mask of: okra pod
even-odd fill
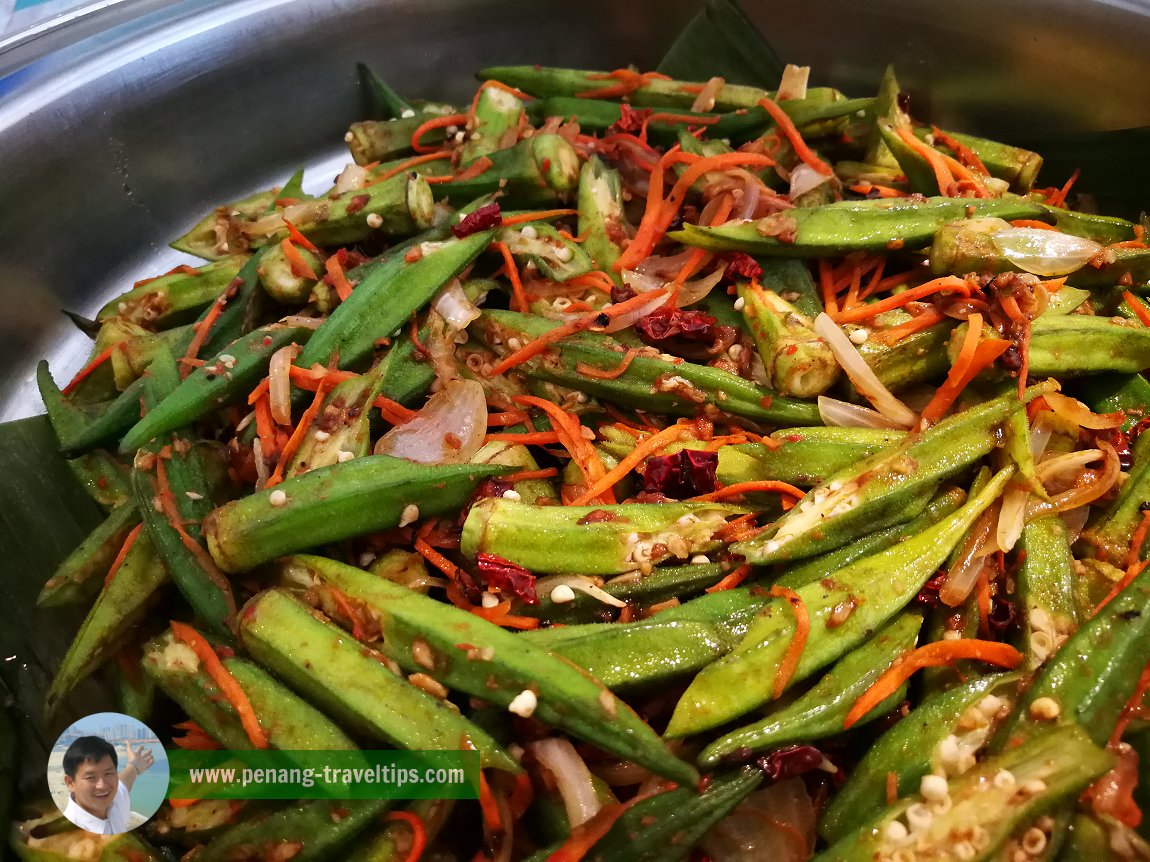
[[[155,328],[165,328],[187,320],[189,313],[196,312],[214,301],[239,273],[246,259],[244,256],[232,255],[193,269],[189,272],[184,268],[148,281],[112,299],[97,313],[96,320],[102,324],[115,318]]]
[[[579,156],[575,148],[562,137],[552,134],[536,134],[505,149],[497,150],[486,156],[492,163],[480,174],[467,178],[455,178],[447,182],[436,184],[432,189],[436,198],[458,204],[502,190],[508,200],[520,205],[542,205],[568,199],[577,188],[580,170]]]
[[[738,283],[738,295],[743,302],[743,314],[773,388],[786,396],[809,398],[825,393],[839,378],[840,368],[828,343],[815,333],[812,321],[772,290],[749,283]]]
[[[112,511],[60,565],[44,585],[37,599],[37,607],[57,607],[72,604],[82,604],[93,599],[100,589],[101,578],[107,575],[110,567],[131,530],[140,523],[140,516],[134,505],[126,504]]]
[[[693,784],[697,777],[694,769],[671,754],[656,734],[627,706],[591,677],[556,656],[483,619],[335,561],[313,556],[294,556],[287,563],[313,578],[318,592],[335,590],[369,607],[385,636],[378,647],[407,671],[428,673],[447,688],[456,689],[506,708],[525,690],[532,691],[533,717],[641,765],[662,776],[684,784]]]
[[[844,719],[853,704],[888,667],[900,655],[914,647],[922,624],[922,615],[910,611],[897,617],[873,636],[840,659],[814,686],[797,700],[783,708],[771,711],[761,720],[729,732],[705,748],[698,758],[701,768],[716,768],[726,757],[745,752],[759,752],[799,742],[809,742],[842,732]],[[902,701],[906,693],[905,684],[868,713],[861,721],[878,718]]]
[[[1087,389],[1079,395],[1094,412],[1105,413],[1119,410],[1123,411],[1125,418],[1121,426],[1122,432],[1128,432],[1141,419],[1150,413],[1150,382],[1140,374],[1103,374],[1090,378]]]
[[[473,124],[465,133],[465,139],[458,151],[460,167],[465,167],[477,159],[503,148],[502,139],[511,132],[513,142],[517,137],[516,132],[524,113],[525,103],[517,96],[503,89],[495,87],[484,87],[478,95],[472,112]]]
[[[807,265],[802,261],[783,258],[764,258],[758,262],[762,270],[759,280],[762,285],[771,289],[792,305],[802,314],[812,320],[824,310],[822,301]]]
[[[1135,373],[1150,367],[1150,330],[1136,321],[1077,314],[1050,317],[1043,315],[1032,322],[1030,346],[1030,374],[1034,377],[1054,376],[1059,378],[1106,372]],[[1090,350],[1081,350],[1082,344],[1090,344]]]
[[[281,243],[269,243],[262,257],[260,283],[263,289],[271,298],[280,303],[301,305],[307,303],[319,285],[318,274],[324,271],[322,258],[306,248],[293,246],[294,254],[304,263],[303,268],[289,257]],[[321,292],[327,289],[327,284],[319,288]],[[317,297],[317,305],[322,306]],[[305,270],[311,270],[309,275]]]
[[[789,257],[820,257],[837,256],[857,251],[886,252],[895,249],[917,249],[927,247],[942,226],[966,218],[1043,219],[1047,216],[1041,207],[1023,199],[976,199],[933,197],[923,200],[900,198],[839,202],[811,208],[794,208],[751,222],[715,227],[685,224],[682,230],[670,233],[668,237],[686,245],[714,251],[741,251],[745,253]]]
[[[760,474],[748,478],[775,479],[796,485],[809,487],[820,483],[828,476],[850,466],[883,449],[896,445],[906,438],[906,432],[890,429],[819,427],[781,429],[771,434],[770,438],[777,446],[758,444],[742,444],[720,450],[720,461],[728,448],[756,459]]]
[[[1058,862],[1117,862],[1120,858],[1112,847],[1110,834],[1106,826],[1095,818],[1081,812],[1074,815],[1069,826],[1065,844],[1057,857]]]
[[[1082,539],[1087,555],[1103,561],[1122,564],[1132,541],[1133,534],[1141,518],[1142,505],[1150,498],[1150,446],[1136,445],[1134,451],[1134,462],[1116,497],[1082,533]],[[1137,443],[1144,442],[1140,436]]]
[[[935,572],[975,519],[999,496],[1013,472],[1007,467],[952,515],[905,542],[844,567],[826,581],[801,587],[796,592],[807,610],[811,635],[787,684],[792,685],[846,653],[910,602],[929,577]],[[776,600],[764,606],[735,650],[698,674],[677,705],[666,733],[670,737],[686,736],[724,724],[771,700],[776,674],[796,629],[794,614],[785,602]],[[835,625],[827,626],[833,614]]]
[[[412,152],[412,137],[415,131],[428,120],[456,113],[456,109],[451,105],[427,103],[411,111],[411,116],[400,115],[387,120],[376,120],[352,123],[349,129],[347,143],[354,161],[360,166],[386,161]],[[441,128],[427,131],[422,141],[425,145],[444,140],[445,132]]]
[[[1077,609],[1074,599],[1075,576],[1066,525],[1057,514],[1041,516],[1024,526],[1021,538],[1021,562],[1017,570],[1016,578],[1022,624],[1019,647],[1026,657],[1028,668],[1036,668],[1058,649],[1077,626]]]
[[[242,243],[231,228],[233,219],[252,220],[266,213],[280,194],[280,189],[271,189],[258,192],[243,199],[220,205],[207,214],[185,234],[169,244],[172,248],[209,261],[223,260],[242,250]]]
[[[909,116],[899,107],[899,98],[902,91],[894,71],[894,66],[888,64],[880,81],[878,92],[872,106],[866,113],[868,119],[871,123],[866,139],[866,151],[863,159],[866,164],[893,168],[898,166],[898,161],[884,139],[878,121],[885,120],[892,123],[909,122]]]
[[[984,138],[956,132],[945,132],[948,136],[969,149],[977,156],[993,177],[1007,181],[1014,190],[1020,192],[1029,191],[1037,177],[1043,163],[1043,157],[1035,152]]]
[[[346,862],[401,862],[411,858],[415,840],[410,824],[402,821],[390,821],[385,824],[378,833],[361,839],[345,856]],[[423,835],[428,845],[433,844],[454,810],[455,801],[448,799],[434,800],[417,800],[409,804],[407,810],[419,818],[423,825]]]
[[[223,571],[231,573],[244,571],[279,556],[398,525],[410,507],[423,517],[457,511],[465,504],[480,480],[509,472],[509,468],[493,465],[423,465],[385,455],[373,455],[338,463],[289,478],[272,489],[260,491],[214,510],[203,523],[211,556]]]
[[[260,593],[246,604],[239,616],[239,639],[250,655],[307,699],[354,731],[412,750],[458,750],[464,740],[480,752],[482,765],[518,773],[519,766],[497,743],[450,704],[405,679],[386,664],[388,660],[348,638],[346,633],[283,589],[272,589]]]
[[[911,385],[944,377],[950,367],[947,350],[955,324],[949,320],[908,335],[890,346],[875,338],[868,338],[859,348],[859,352],[883,385],[893,390],[898,390]]]
[[[613,269],[613,264],[622,253],[622,242],[626,237],[620,174],[615,170],[606,166],[597,156],[592,156],[581,168],[577,199],[579,235],[584,236],[583,247],[599,270],[607,273],[616,284],[622,284],[621,275]]]
[[[592,260],[581,244],[563,238],[555,228],[543,222],[533,222],[520,227],[503,228],[499,236],[513,254],[524,258],[535,265],[543,276],[554,281],[563,282],[587,273],[593,268]]]

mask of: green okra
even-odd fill
[[[528,119],[538,125],[550,117],[577,123],[583,133],[607,131],[610,127],[620,123],[623,118],[623,103],[600,99],[558,96],[550,98],[535,100],[527,108]],[[660,118],[647,124],[648,137],[652,140],[661,141],[673,140],[679,129],[707,125],[708,130],[722,120],[723,115],[710,112],[696,112],[684,110],[675,112],[673,117]],[[756,117],[756,128],[771,123],[768,116],[765,121]]]
[[[772,290],[793,306],[802,314],[812,320],[824,310],[819,293],[807,265],[802,261],[783,258],[764,258],[758,262],[762,270],[759,280],[764,287]]]
[[[346,862],[402,862],[410,858],[415,840],[410,824],[402,821],[389,821],[383,825],[378,833],[364,837],[344,855]],[[406,810],[418,817],[422,823],[424,836],[428,845],[433,845],[454,810],[456,801],[448,799],[433,800],[416,800],[409,804]]]
[[[806,98],[784,100],[776,104],[786,113],[805,139],[824,137],[841,132],[849,118],[872,107],[875,100],[871,98],[843,98],[838,92],[828,88],[809,88]],[[738,110],[722,114],[717,122],[707,125],[706,135],[713,140],[730,140],[735,143],[757,138],[774,128],[775,122],[765,110],[757,105],[744,111]],[[652,124],[653,129],[658,129],[658,124]]]
[[[1030,374],[1032,378],[1051,376],[1060,378],[1105,372],[1136,373],[1150,367],[1150,330],[1135,321],[1076,314],[1052,317],[1042,316],[1032,322],[1030,346]],[[1090,344],[1090,350],[1081,350],[1082,344]]]
[[[935,173],[929,161],[916,149],[907,144],[898,134],[897,129],[900,125],[909,130],[904,115],[900,112],[893,117],[876,119],[875,127],[885,148],[895,159],[899,168],[905,176],[912,191],[925,195],[936,195],[945,194],[946,189],[941,189]],[[934,149],[932,142],[923,141],[923,145]]]
[[[869,338],[857,349],[883,385],[893,390],[901,389],[911,385],[944,377],[950,368],[947,351],[955,321],[945,321],[904,337],[891,346],[875,338]]]
[[[606,166],[598,156],[592,156],[581,168],[577,197],[578,217],[578,234],[584,237],[582,247],[592,260],[596,268],[608,274],[616,284],[622,284],[621,275],[613,269],[613,265],[622,253],[622,243],[626,236],[626,226],[621,181],[618,171]]]
[[[1057,857],[1058,862],[1117,862],[1121,858],[1112,847],[1110,832],[1102,822],[1086,813],[1080,812],[1074,815],[1070,823],[1065,842]]]
[[[407,671],[428,673],[442,684],[507,709],[519,697],[518,709],[526,698],[535,705],[531,713],[537,719],[641,765],[676,782],[693,785],[698,776],[694,769],[673,755],[658,736],[627,706],[591,677],[555,655],[483,619],[341,563],[315,556],[294,556],[286,562],[305,579],[311,577],[320,596],[335,589],[356,602],[363,602],[378,619],[383,638],[378,648]],[[521,697],[529,689],[533,696]]]
[[[1140,374],[1102,374],[1091,377],[1086,383],[1085,390],[1078,394],[1093,412],[1102,413],[1122,410],[1125,416],[1121,429],[1127,433],[1141,419],[1150,414],[1150,381]]]
[[[140,661],[140,650],[134,646],[126,647],[117,658],[115,669],[115,677],[118,711],[130,716],[146,724],[152,719],[155,706],[156,687],[154,681],[142,672]]]
[[[866,150],[863,159],[867,164],[893,168],[898,167],[899,163],[894,154],[884,140],[878,121],[885,120],[891,123],[909,122],[910,118],[899,106],[899,98],[902,91],[894,71],[893,65],[887,65],[881,78],[877,95],[871,108],[865,113],[871,124],[866,135]]]
[[[526,471],[531,472],[539,470],[539,464],[526,446],[500,441],[492,441],[479,449],[471,459],[471,463],[499,465],[514,468],[518,471]],[[537,505],[556,504],[560,501],[552,482],[547,479],[529,479],[516,481],[512,486],[512,490],[519,495],[520,499]]]
[[[398,116],[385,120],[374,120],[352,123],[346,139],[349,150],[356,164],[363,166],[376,162],[383,162],[412,153],[412,135],[428,120],[457,113],[453,106],[435,103],[426,103],[420,106],[402,110]],[[443,129],[428,130],[421,140],[422,145],[432,145],[444,140],[446,133]]]
[[[100,836],[74,827],[51,833],[43,837],[29,836],[22,831],[29,826],[28,822],[14,825],[10,845],[17,858],[25,862],[66,862],[77,859],[97,859],[101,862],[163,862],[167,857],[145,842],[143,838],[130,832],[104,836]]]
[[[189,313],[197,312],[218,298],[239,273],[246,259],[240,255],[231,255],[187,271],[183,268],[147,281],[109,301],[97,314],[96,320],[102,324],[115,318],[155,328],[167,328],[174,324],[186,321]]]
[[[842,732],[844,719],[854,703],[889,666],[898,657],[914,647],[922,624],[922,614],[907,612],[897,617],[868,640],[843,657],[810,689],[795,701],[782,708],[771,710],[763,719],[729,732],[707,746],[699,756],[699,764],[703,769],[717,767],[726,757],[760,752],[796,743],[806,743]],[[860,723],[882,716],[906,698],[905,684],[860,719]]]
[[[374,70],[362,63],[358,63],[356,67],[365,101],[369,103],[374,116],[384,119],[389,119],[401,116],[406,110],[415,113],[415,107],[401,96],[376,74]]]
[[[1059,316],[1073,313],[1087,301],[1091,298],[1091,291],[1063,285],[1059,290],[1049,295],[1048,306],[1043,310],[1043,315]]]
[[[886,429],[820,427],[782,429],[771,434],[769,439],[780,445],[740,444],[720,450],[720,462],[729,448],[755,459],[758,469],[747,479],[773,479],[800,486],[808,487],[819,484],[828,476],[850,466],[881,450],[899,443],[906,438],[906,431]]]
[[[524,115],[525,104],[519,97],[503,89],[495,87],[485,87],[480,90],[472,113],[473,121],[459,150],[459,166],[465,167],[481,157],[489,155],[503,147],[502,140],[510,133],[513,141],[518,138],[516,132]]]
[[[316,363],[326,365],[333,356],[337,356],[341,368],[359,369],[368,363],[380,340],[392,336],[448,282],[473,262],[494,238],[495,231],[481,231],[463,239],[450,239],[438,244],[424,243],[422,257],[409,263],[399,253],[375,267],[358,283],[350,296],[316,330],[297,359],[298,366],[309,367]]]
[[[941,765],[940,748],[944,741],[964,732],[960,724],[969,711],[977,709],[982,717],[976,725],[995,719],[1009,710],[1020,675],[1001,673],[979,677],[954,688],[927,697],[905,717],[882,734],[868,749],[829,804],[819,823],[819,834],[830,843],[836,842],[866,823],[887,804],[888,775],[894,772],[899,799],[917,791],[922,777]],[[984,742],[987,734],[984,729],[979,735]]]
[[[263,255],[260,276],[260,283],[265,293],[277,302],[288,304],[303,304],[308,302],[319,283],[319,274],[324,271],[323,260],[309,249],[296,246],[295,250],[305,267],[311,271],[311,276],[298,268],[289,257],[280,243],[270,243]]]
[[[793,685],[848,652],[908,604],[944,560],[976,518],[1000,495],[1014,469],[1006,467],[952,515],[900,544],[845,566],[824,581],[805,585],[796,591],[805,606],[810,622],[810,635],[788,685]],[[700,672],[677,704],[666,733],[675,738],[717,727],[772,700],[775,676],[796,629],[795,616],[786,600],[774,600],[763,607],[734,651]],[[826,625],[833,615],[836,626]]]
[[[655,794],[633,806],[618,819],[607,833],[594,844],[584,857],[591,862],[679,862],[688,858],[694,847],[707,832],[762,783],[762,772],[753,768],[745,768],[732,772],[714,776],[701,793],[692,787],[681,787]]]
[[[150,539],[141,533],[133,544],[113,577],[103,587],[61,662],[45,698],[45,712],[51,716],[75,685],[108,659],[122,646],[144,614],[155,595],[168,578]]]
[[[169,630],[145,644],[141,665],[145,673],[166,695],[179,704],[206,734],[228,749],[246,750],[253,747],[236,709],[220,690],[191,648],[178,639]],[[357,746],[332,720],[291,691],[261,667],[244,658],[232,656],[221,660],[247,697],[271,748],[285,750],[353,750]]]
[[[496,554],[537,573],[604,575],[619,574],[674,558],[685,559],[700,553],[704,554],[720,546],[713,534],[724,526],[728,517],[748,511],[742,507],[715,503],[677,503],[574,506],[539,506],[504,498],[485,498],[472,505],[463,526],[460,551],[471,559],[480,554]]]
[[[543,222],[532,222],[525,225],[501,229],[499,237],[514,255],[525,258],[528,263],[533,263],[544,277],[560,283],[588,273],[593,267],[592,260],[581,244],[563,238],[555,228]]]
[[[436,198],[458,204],[470,201],[477,197],[502,191],[506,200],[521,205],[545,205],[568,199],[577,188],[580,171],[579,155],[573,146],[560,136],[553,134],[536,134],[505,149],[496,150],[487,155],[492,164],[475,177],[455,179],[435,185],[432,190]]]
[[[909,521],[867,535],[845,546],[787,567],[774,582],[780,585],[794,589],[832,576],[842,567],[905,541],[950,515],[965,502],[967,495],[962,488],[953,487],[939,493],[918,516]]]
[[[774,528],[731,547],[756,565],[796,560],[841,546],[863,534],[915,517],[928,500],[924,497],[918,511],[906,511],[906,501],[920,494],[932,495],[938,483],[952,477],[993,450],[997,444],[997,429],[1021,406],[1016,394],[1007,394],[951,416],[926,431],[908,436],[905,440],[828,476],[807,494],[802,501],[778,520]],[[1048,390],[1041,385],[1028,389],[1028,400]]]
[[[751,333],[773,388],[786,396],[809,398],[825,393],[840,377],[840,367],[829,345],[813,330],[813,322],[770,288],[759,288],[747,283],[738,283],[737,289],[747,327]]]
[[[1100,560],[1123,565],[1135,530],[1142,517],[1142,506],[1150,497],[1150,446],[1136,445],[1134,451],[1134,463],[1116,496],[1082,534],[1082,544],[1087,555]],[[1143,443],[1140,435],[1138,442]]]
[[[917,249],[927,247],[942,226],[965,218],[1044,219],[1046,215],[1039,205],[1020,199],[976,199],[932,197],[926,199],[900,198],[842,202],[807,208],[795,208],[751,222],[717,227],[702,227],[685,223],[682,230],[668,234],[669,238],[690,246],[716,251],[740,251],[752,254],[789,257],[818,257],[837,256],[857,251],[886,252],[895,249]]]
[[[1048,732],[1051,726],[1078,722],[1098,744],[1105,744],[1135,687],[1150,644],[1150,570],[1144,570],[1116,597],[1083,623],[1043,665],[1010,720],[994,738],[994,747],[999,750]],[[1052,717],[1045,709],[1032,707],[1040,699],[1053,702],[1056,714]]]
[[[231,573],[244,571],[283,555],[398,525],[407,512],[415,511],[414,519],[461,510],[480,480],[512,471],[499,465],[423,465],[385,455],[373,455],[338,463],[293,477],[270,489],[262,490],[214,510],[204,521],[204,531],[212,558],[223,571]]]
[[[311,429],[294,454],[284,473],[287,478],[339,463],[345,451],[356,457],[363,457],[371,453],[371,407],[382,385],[382,376],[387,367],[382,362],[365,374],[342,381],[334,386],[326,396]]]
[[[781,396],[727,371],[684,361],[676,362],[637,354],[623,374],[613,379],[596,379],[585,376],[577,370],[580,363],[602,369],[616,368],[623,359],[626,346],[610,335],[583,333],[557,342],[551,351],[522,365],[528,377],[570,387],[601,399],[640,409],[680,416],[694,416],[703,404],[713,405],[719,412],[775,424],[796,425],[822,425],[815,403]],[[535,316],[506,311],[484,311],[478,334],[489,346],[506,345],[508,338],[528,339],[537,337],[558,326],[558,322]]]
[[[1047,211],[1054,219],[1054,226],[1065,233],[1086,238],[1107,245],[1136,239],[1134,224],[1126,219],[1076,211],[1047,205]]]
[[[258,192],[245,198],[215,207],[184,235],[169,244],[172,248],[209,261],[222,260],[232,256],[242,247],[242,243],[234,242],[239,239],[230,229],[224,231],[222,239],[216,227],[229,228],[233,219],[252,220],[266,213],[279,195],[279,189],[271,189]]]
[[[293,595],[279,588],[261,592],[246,604],[239,615],[239,639],[249,654],[301,695],[353,731],[411,750],[458,750],[465,739],[480,752],[482,765],[514,772],[521,771],[518,765],[497,743],[450,704],[423,690],[386,665],[387,659],[360,644]]]
[[[919,798],[900,801],[814,858],[819,862],[858,862],[889,857],[901,846],[912,846],[921,858],[961,858],[980,862],[993,858],[1019,826],[1060,806],[1113,766],[1114,756],[1093,744],[1080,727],[1067,726],[1036,736],[1025,743],[993,757],[948,784],[949,809],[934,811]],[[917,810],[933,815],[915,830]],[[955,832],[964,828],[971,837],[960,841]],[[1013,781],[995,777],[1007,772]],[[897,821],[901,828],[890,826]]]
[[[1026,192],[1030,190],[1043,164],[1043,157],[1038,153],[992,140],[956,132],[944,132],[952,139],[971,150],[982,162],[992,177],[1007,181],[1015,191]],[[925,134],[927,129],[916,129],[916,134]]]
[[[1032,669],[1043,663],[1075,629],[1078,615],[1074,597],[1075,575],[1066,525],[1057,514],[1049,514],[1031,521],[1022,528],[1020,562],[1016,575],[1018,602],[1022,623],[1018,646],[1027,658],[1027,667]]]
[[[305,343],[313,331],[307,328],[273,324],[252,331],[226,347],[224,351],[191,372],[171,394],[151,409],[123,438],[120,445],[120,452],[131,452],[158,436],[189,424],[246,396],[266,373],[272,354],[291,343]]]
[[[112,353],[109,361],[116,387],[121,391],[128,388],[133,382],[141,376],[159,352],[165,349],[174,352],[183,348],[194,334],[193,325],[189,324],[157,333],[144,332],[120,343]]]
[[[394,806],[394,800],[384,799],[365,800],[315,800],[254,817],[231,828],[195,851],[195,862],[233,862],[238,859],[265,859],[285,856],[296,862],[319,862],[342,857],[343,849],[374,822],[379,814]]]
[[[57,607],[72,604],[83,604],[94,598],[99,591],[102,578],[106,576],[111,565],[132,529],[140,523],[140,516],[134,505],[126,504],[114,510],[81,543],[60,565],[44,585],[36,601],[37,607]]]

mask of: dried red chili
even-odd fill
[[[488,553],[480,553],[477,557],[477,563],[480,574],[485,578],[488,586],[503,594],[509,593],[531,605],[540,603],[535,591],[535,576],[525,568],[500,556]]]
[[[762,275],[762,268],[751,256],[740,252],[732,252],[727,257],[727,265],[723,275],[728,281],[742,280],[756,280]]]
[[[463,220],[457,224],[452,226],[452,232],[454,236],[461,239],[481,231],[501,225],[502,219],[499,203],[492,203],[480,207],[471,213],[465,216]]]
[[[677,309],[664,306],[636,321],[635,327],[643,341],[650,344],[675,337],[690,341],[711,342],[716,338],[716,318],[702,311]]]
[[[716,491],[717,452],[684,449],[672,455],[656,456],[647,459],[643,490],[647,493],[659,493],[671,498],[682,499]]]

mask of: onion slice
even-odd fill
[[[425,464],[441,464],[464,463],[470,460],[481,447],[487,430],[487,407],[483,386],[476,381],[456,378],[447,382],[443,389],[433,395],[416,415],[403,424],[393,428],[381,437],[375,448],[375,454],[386,454]]]
[[[1045,277],[1067,275],[1080,269],[1105,248],[1098,243],[1084,238],[1045,229],[1014,227],[991,234],[990,238],[995,247],[1013,264],[1026,272]]]
[[[810,71],[812,67],[787,64],[784,69],[776,96],[776,101],[806,98]]]
[[[669,291],[661,291],[650,300],[629,311],[614,318],[610,322],[602,331],[610,333],[627,329],[640,319],[651,313],[666,303],[671,295]]]
[[[986,563],[987,548],[998,517],[998,512],[993,508],[983,514],[972,528],[970,536],[963,548],[958,559],[948,574],[947,580],[939,590],[939,598],[942,603],[950,607],[955,607],[963,603],[973,590]]]
[[[1031,491],[1025,487],[1008,487],[1002,498],[1001,509],[997,523],[996,540],[998,549],[1007,552],[1012,550],[1020,538],[1025,525],[1026,505]]]
[[[558,575],[538,579],[536,583],[536,595],[549,595],[556,587],[564,585],[583,593],[605,604],[618,608],[626,608],[626,603],[603,590],[590,577],[579,575]]]
[[[481,315],[480,309],[468,299],[458,279],[452,279],[436,296],[432,302],[432,307],[454,330],[463,330]]]
[[[271,416],[276,423],[283,425],[291,425],[290,369],[296,350],[295,345],[287,345],[274,352],[269,361],[269,399]]]
[[[899,429],[903,427],[875,410],[830,397],[819,395],[817,401],[820,417],[826,426],[835,427],[876,428]]]
[[[792,201],[823,184],[830,181],[832,175],[821,174],[805,163],[801,163],[791,171],[788,198]]]
[[[917,420],[917,415],[884,386],[844,332],[824,311],[818,315],[814,322],[814,331],[826,341],[836,359],[859,392],[884,416],[902,428],[910,428]]]
[[[716,76],[709,79],[699,92],[690,108],[690,112],[710,112],[714,107],[718,93],[720,92],[725,85],[725,80],[721,77]]]
[[[586,765],[569,740],[561,738],[547,738],[527,744],[527,748],[547,771],[554,777],[558,791],[563,802],[571,827],[575,828],[591,819],[603,807],[596,793],[591,774]]]
[[[1093,412],[1081,401],[1057,392],[1051,392],[1044,396],[1046,403],[1055,414],[1083,428],[1094,430],[1103,430],[1120,427],[1125,420],[1125,416],[1122,410],[1104,414],[1098,414]]]

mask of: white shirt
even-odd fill
[[[63,813],[68,820],[83,830],[99,834],[118,834],[128,831],[131,809],[129,789],[120,781],[118,789],[108,813],[107,819],[101,819],[85,810],[70,796],[69,801]]]

